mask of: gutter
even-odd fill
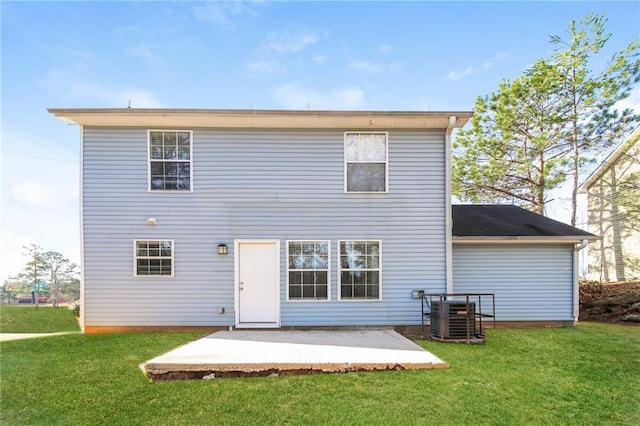
[[[446,278],[446,293],[453,293],[453,275],[452,234],[453,230],[452,207],[452,147],[451,136],[457,120],[455,115],[449,116],[449,123],[445,133],[445,230],[445,256]]]
[[[490,237],[486,236],[453,236],[453,244],[578,244],[582,242],[602,239],[601,237],[595,236],[509,236],[494,236]]]

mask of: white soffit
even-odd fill
[[[173,109],[80,109],[51,108],[47,110],[56,117],[68,123],[87,126],[128,127],[232,128],[289,128],[366,129],[446,129],[449,125],[449,117],[456,116],[455,127],[462,127],[471,117],[473,113],[468,111],[444,112],[321,111],[250,110]]]

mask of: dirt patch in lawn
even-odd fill
[[[631,281],[627,282],[604,284],[596,282],[584,282],[580,284],[580,321],[595,321],[634,325],[640,326],[640,281]]]

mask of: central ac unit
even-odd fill
[[[475,303],[462,302],[458,301],[433,301],[431,304],[431,335],[439,338],[464,339],[476,336],[475,321]]]

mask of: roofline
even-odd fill
[[[538,244],[542,243],[547,244],[560,244],[579,243],[586,240],[591,241],[599,240],[602,238],[594,235],[590,235],[586,236],[497,236],[493,237],[483,236],[453,236],[453,244],[529,244],[534,243]]]
[[[579,193],[586,193],[593,184],[606,173],[607,170],[623,155],[640,139],[640,124],[631,133],[615,150],[610,153],[607,157],[591,174],[587,179],[579,188]]]
[[[67,123],[85,126],[117,126],[134,127],[139,126],[249,128],[327,128],[372,129],[426,128],[447,129],[450,124],[450,117],[455,117],[455,128],[463,127],[474,114],[470,111],[360,111],[314,110],[252,110],[230,109],[208,109],[92,108],[47,108],[48,112]]]

